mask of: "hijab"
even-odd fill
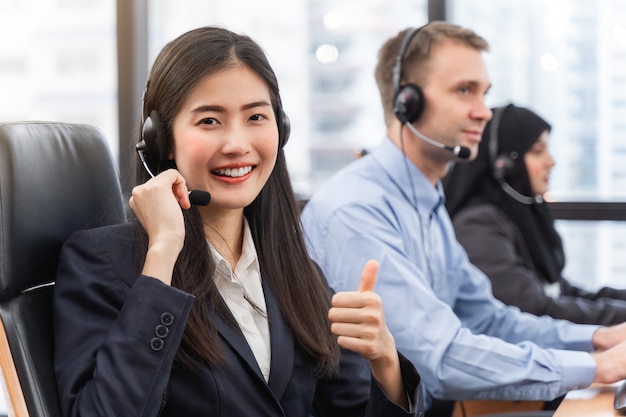
[[[505,192],[495,175],[494,162],[499,156],[507,156],[511,162],[504,172],[503,180],[516,191],[525,196],[534,196],[525,163],[524,156],[537,141],[542,133],[551,130],[551,126],[539,116],[528,109],[510,104],[500,109],[493,109],[495,117],[488,123],[484,130],[477,158],[467,163],[457,163],[450,169],[443,182],[446,199],[446,207],[452,219],[463,209],[474,205],[486,203],[492,204],[499,208],[519,229],[529,251],[537,273],[547,282],[552,283],[560,279],[565,261],[561,239],[554,225],[554,220],[547,205],[541,198],[530,204],[525,204],[515,199]]]

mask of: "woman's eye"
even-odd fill
[[[255,114],[250,117],[250,120],[255,121],[259,121],[263,119],[265,117],[259,114]]]
[[[212,118],[205,118],[201,120],[201,124],[211,125],[216,124],[216,119]]]

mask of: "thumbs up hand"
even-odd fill
[[[378,262],[374,260],[368,260],[362,272],[358,291],[336,293],[332,299],[332,307],[329,311],[329,318],[331,322],[331,331],[338,336],[337,341],[341,347],[355,352],[368,359],[372,375],[389,399],[408,410],[409,405],[407,396],[403,385],[400,367],[400,362],[394,339],[387,327],[384,317],[382,300],[373,290],[377,281],[378,267]]]
[[[358,353],[370,361],[374,361],[390,355],[397,356],[395,342],[385,323],[382,300],[373,290],[376,284],[378,269],[378,262],[374,260],[369,260],[363,269],[358,291],[350,292],[340,292],[335,294],[332,299],[332,307],[329,312],[329,318],[331,322],[331,331],[338,336],[338,342],[341,347]]]

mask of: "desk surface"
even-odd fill
[[[595,385],[587,389],[568,393],[556,411],[553,417],[612,417],[623,416],[613,409],[614,394],[619,384],[611,385]]]

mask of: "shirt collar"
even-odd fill
[[[258,269],[258,261],[256,249],[252,237],[250,228],[246,218],[244,217],[244,223],[242,253],[236,265],[235,273],[237,274],[253,265]],[[214,261],[215,267],[214,271],[216,280],[223,279],[234,279],[230,265],[211,243],[207,240],[210,251]]]
[[[411,205],[417,204],[419,211],[428,212],[433,212],[439,209],[444,203],[444,195],[441,181],[437,182],[436,186],[433,186],[426,177],[404,154],[387,136],[381,143],[372,153],[374,157],[380,164],[389,177],[390,181],[396,185]]]

